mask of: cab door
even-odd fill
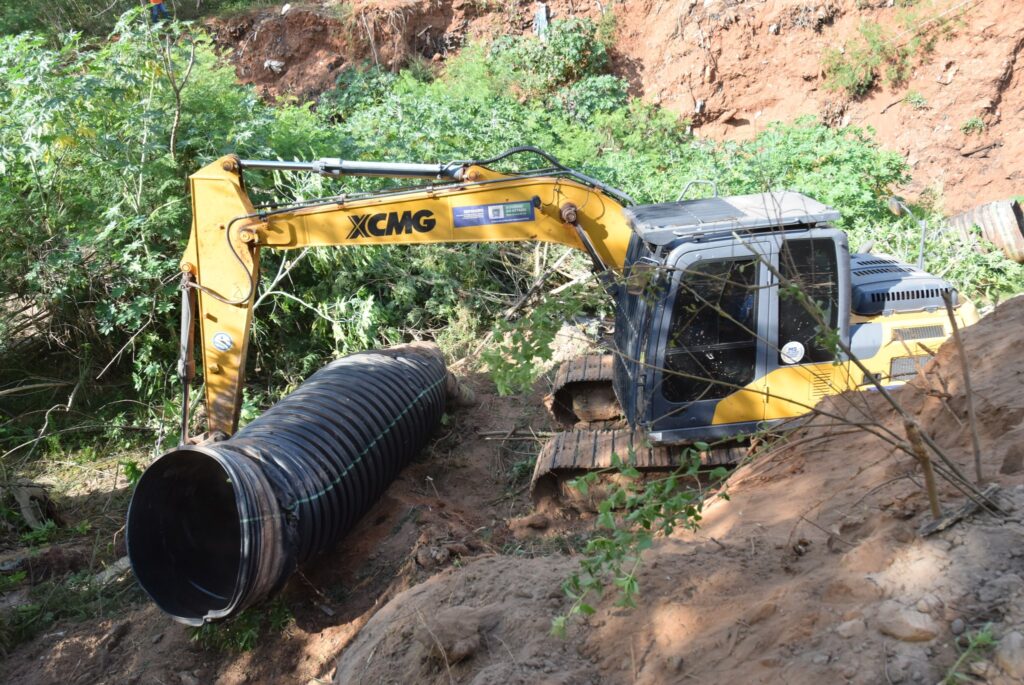
[[[761,238],[742,242],[731,240],[703,246],[683,245],[670,254],[667,265],[671,275],[671,288],[652,318],[651,348],[648,358],[652,360],[648,425],[651,439],[656,442],[681,442],[716,439],[755,430],[765,415],[764,394],[744,388],[764,376],[768,364],[766,340],[769,336],[771,300],[768,291],[771,275],[768,265],[775,263],[777,241]],[[723,402],[728,404],[728,412],[719,411]]]
[[[850,305],[849,254],[845,234],[835,229],[810,229],[780,236],[775,257],[775,268],[767,298],[771,302],[772,322],[770,333],[766,338],[768,349],[765,385],[767,403],[765,418],[770,420],[787,418],[805,413],[824,396],[838,393],[849,387],[848,364],[836,363],[839,358],[834,338],[848,342]]]

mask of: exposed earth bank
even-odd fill
[[[904,154],[913,171],[910,195],[930,194],[951,214],[987,201],[1021,195],[1023,141],[1018,134],[1024,124],[1024,91],[1020,76],[1024,29],[1016,4],[992,0],[925,0],[913,3],[877,0],[635,0],[601,3],[551,0],[552,17],[586,16],[600,22],[602,11],[614,12],[613,67],[635,93],[691,119],[698,135],[719,139],[746,139],[754,136],[767,122],[814,114],[830,125],[854,124],[876,128],[881,144]],[[207,23],[218,44],[231,50],[239,79],[254,84],[268,97],[291,95],[310,100],[333,84],[341,68],[362,62],[396,69],[418,58],[439,63],[468,40],[531,32],[532,2],[477,2],[470,0],[356,0],[344,3],[327,0],[320,3],[257,10]],[[908,79],[893,88],[883,82],[860,99],[826,87],[824,56],[827,49],[854,45],[864,22],[877,23],[902,45],[921,35],[934,43],[932,49],[912,54]]]

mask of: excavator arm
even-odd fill
[[[562,244],[588,252],[597,272],[616,272],[623,268],[631,231],[621,211],[629,197],[582,174],[558,165],[550,169],[515,175],[502,175],[477,162],[436,165],[350,162],[332,159],[309,163],[244,161],[227,155],[190,176],[193,219],[190,237],[182,262],[183,305],[180,374],[184,381],[183,441],[187,436],[189,386],[196,367],[192,358],[195,334],[199,337],[200,357],[204,374],[209,436],[232,434],[237,427],[250,329],[259,277],[259,259],[262,248],[286,250],[317,246],[350,246],[511,241],[540,241]],[[330,176],[367,175],[442,179],[440,183],[370,194],[332,197],[287,205],[254,207],[246,190],[243,173],[247,169],[273,169],[314,172]]]

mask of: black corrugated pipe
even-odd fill
[[[159,607],[179,621],[193,626],[235,614],[281,588],[296,567],[333,546],[378,499],[402,467],[421,450],[438,424],[445,407],[447,370],[437,346],[419,343],[384,350],[359,353],[335,361],[313,375],[295,391],[228,440],[199,446],[181,446],[161,456],[146,470],[136,486],[128,512],[126,539],[131,566],[140,584]]]

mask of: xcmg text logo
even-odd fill
[[[411,211],[382,213],[359,215],[349,217],[353,224],[353,228],[347,238],[350,240],[362,237],[381,237],[394,235],[411,234],[413,230],[423,233],[433,230],[436,225],[436,220],[431,210],[420,210],[415,213]]]

